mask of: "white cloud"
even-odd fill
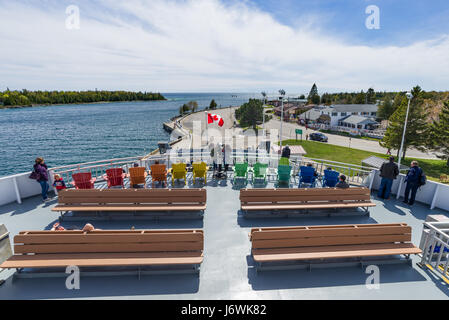
[[[257,91],[282,87],[296,92],[307,89],[316,81],[321,90],[361,90],[373,85],[376,90],[405,90],[419,83],[426,90],[445,90],[449,81],[449,36],[412,44],[406,47],[379,47],[357,46],[346,43],[336,35],[326,34],[306,28],[286,26],[273,19],[270,15],[242,2],[226,6],[217,0],[174,1],[170,0],[105,0],[99,5],[81,5],[81,30],[69,30],[65,28],[65,9],[40,8],[18,3],[0,3],[0,71],[0,87],[39,89],[89,89],[93,88],[159,91],[163,92],[184,91]]]

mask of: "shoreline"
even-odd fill
[[[139,100],[117,101],[107,101],[89,102],[73,103],[51,104],[39,104],[25,105],[5,106],[1,106],[0,104],[0,110],[7,109],[20,109],[24,108],[43,107],[59,106],[76,105],[80,105],[101,104],[116,103],[137,102],[144,102],[165,101],[169,101],[166,99],[158,99],[156,100]]]

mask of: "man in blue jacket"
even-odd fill
[[[413,205],[415,201],[416,194],[418,189],[421,185],[421,178],[423,174],[423,170],[419,167],[418,161],[414,161],[411,163],[411,167],[407,174],[405,181],[407,183],[404,196],[404,200],[403,202],[410,205]],[[411,191],[411,196],[410,194]],[[410,195],[410,200],[409,198]]]

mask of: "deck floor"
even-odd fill
[[[0,288],[0,299],[168,299],[172,300],[195,299],[229,299],[233,300],[254,299],[399,299],[448,299],[449,287],[443,281],[417,266],[418,257],[413,257],[413,268],[406,264],[380,266],[380,290],[367,289],[365,269],[358,267],[349,267],[330,269],[275,271],[256,273],[250,251],[249,230],[254,227],[381,223],[395,223],[404,222],[413,227],[413,244],[419,245],[423,222],[428,214],[449,214],[441,210],[431,210],[426,206],[417,204],[411,208],[396,200],[380,201],[373,196],[377,207],[370,209],[371,216],[281,218],[277,219],[245,219],[239,213],[239,190],[244,187],[252,188],[251,182],[246,186],[240,183],[234,186],[231,180],[214,180],[210,178],[207,184],[208,200],[204,220],[116,221],[98,221],[93,224],[100,229],[142,229],[203,228],[205,233],[205,256],[200,275],[147,275],[140,278],[136,276],[125,276],[82,278],[80,290],[66,290],[64,278],[12,279],[13,270],[0,271],[0,279],[7,280]],[[12,204],[0,207],[0,222],[5,224],[11,234],[11,240],[19,231],[49,229],[58,219],[59,214],[51,211],[57,200],[43,204],[39,196],[24,200],[22,205]],[[62,225],[67,228],[81,228],[85,222],[67,222]],[[203,187],[201,182],[194,184],[189,180],[186,186],[177,182],[174,187]],[[267,187],[274,187],[271,181]]]

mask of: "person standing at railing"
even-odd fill
[[[411,168],[408,170],[407,175],[405,181],[407,183],[404,196],[404,200],[403,202],[410,205],[414,204],[418,188],[426,183],[426,179],[424,174],[417,161],[413,161],[411,164]]]
[[[399,174],[399,170],[398,166],[395,162],[395,157],[390,157],[388,162],[383,163],[380,169],[380,177],[382,178],[380,187],[378,191],[378,197],[388,200],[390,196],[392,184]]]
[[[39,157],[35,159],[34,170],[31,176],[41,185],[42,193],[42,197],[44,202],[50,201],[47,194],[49,189],[48,178],[49,178],[48,173],[48,168],[46,164],[44,163],[44,159],[40,157]]]

